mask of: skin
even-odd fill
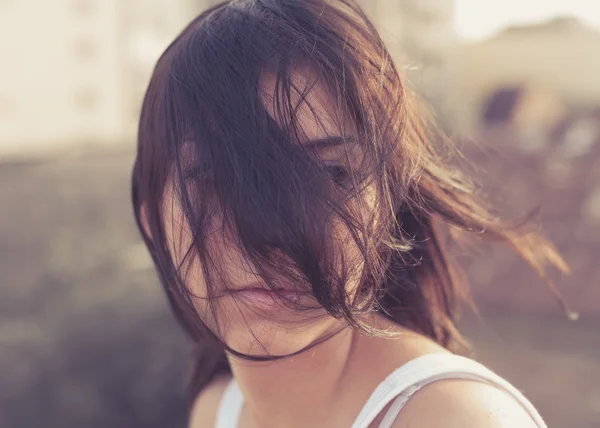
[[[397,333],[393,338],[372,337],[347,328],[327,341],[301,354],[281,360],[256,363],[229,356],[231,368],[245,398],[238,428],[289,428],[313,426],[350,427],[375,387],[394,370],[410,360],[427,353],[448,353],[445,349],[425,337],[373,314],[365,317],[363,321],[375,327]],[[205,284],[198,261],[193,260],[187,268],[186,283],[198,297],[196,305],[201,318],[213,329],[226,323],[221,335],[227,344],[240,352],[286,354],[303,348],[327,332],[343,327],[339,320],[324,316],[308,320],[291,309],[275,311],[266,316],[228,297],[219,299],[216,319],[208,315]],[[527,428],[536,426],[520,405],[505,393],[485,384],[466,380],[444,380],[428,385],[415,394],[406,405],[395,422],[394,427],[517,427]],[[292,77],[299,88],[312,88],[305,99],[312,108],[300,101],[297,117],[303,131],[303,140],[308,141],[329,136],[348,135],[355,132],[335,109],[335,105],[315,80],[310,71],[299,68]],[[174,260],[179,261],[190,242],[190,233],[186,226],[176,200],[167,187],[163,212],[167,237]],[[255,282],[258,276],[240,255],[225,234],[218,232],[212,246],[226,259],[228,268],[226,275],[232,287],[240,287]],[[216,413],[223,391],[230,379],[223,377],[215,380],[200,393],[193,407],[189,427],[194,428],[214,426]],[[347,283],[347,295],[352,297],[360,276],[360,260],[355,247],[340,244],[339,250],[348,258],[354,260],[358,268]],[[274,77],[266,73],[261,82],[266,107],[275,119],[273,111]],[[330,148],[319,151],[318,156],[323,161],[338,159],[346,152]],[[356,204],[365,215],[369,215],[370,201],[368,188]],[[334,231],[340,242],[349,242],[344,228],[337,227]],[[377,427],[385,410],[371,426]]]

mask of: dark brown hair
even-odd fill
[[[215,205],[222,213],[223,228],[234,232],[236,246],[269,283],[271,271],[307,285],[326,312],[356,328],[367,328],[357,321],[360,314],[374,310],[451,348],[463,342],[454,324],[456,304],[467,295],[444,246],[449,231],[506,243],[543,277],[547,263],[564,271],[568,269],[550,244],[537,234],[505,223],[476,197],[473,184],[446,159],[448,143],[428,120],[429,115],[405,85],[373,25],[353,0],[232,0],[210,8],[189,24],[158,60],[144,100],[140,119],[137,155],[132,178],[134,212],[139,225],[144,210],[150,234],[140,226],[175,314],[197,347],[196,369],[191,391],[194,396],[216,373],[229,370],[224,350],[236,353],[221,342],[219,331],[208,330],[195,309],[191,293],[183,282],[185,263],[175,264],[168,250],[162,216],[163,196],[168,185],[179,200],[194,238],[185,259],[200,259],[209,292],[215,293],[223,279],[218,257],[208,249],[208,224],[214,220]],[[301,65],[310,68],[337,106],[357,129],[345,142],[358,141],[364,154],[359,165],[341,173],[317,162],[301,144],[293,92],[305,96],[308,89],[296,87],[291,72]],[[353,267],[347,262],[341,272],[336,266],[330,229],[333,221],[340,222],[351,234],[365,264],[356,299],[349,301],[344,285]],[[275,119],[267,112],[258,79],[267,71],[276,75]],[[359,199],[367,185],[376,190],[375,210],[369,218],[362,218],[347,201]],[[270,358],[274,356],[239,355],[251,359]]]

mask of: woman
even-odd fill
[[[136,217],[176,316],[197,347],[191,392],[194,399],[189,427],[249,428],[254,427],[540,427],[545,425],[530,403],[509,384],[476,362],[452,353],[465,345],[454,323],[456,304],[467,297],[444,245],[462,235],[505,242],[543,276],[545,264],[567,269],[552,247],[540,236],[510,227],[479,202],[464,175],[450,165],[443,151],[446,142],[436,134],[398,73],[376,30],[353,0],[232,0],[215,6],[195,19],[168,48],[157,63],[144,101],[140,120],[138,152],[133,174],[133,199]]]

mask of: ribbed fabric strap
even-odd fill
[[[237,384],[233,378],[226,388],[223,394],[217,414],[215,428],[237,428],[239,418],[243,405],[243,396]]]
[[[448,354],[428,354],[412,360],[393,372],[378,386],[370,397],[351,428],[367,428],[388,404],[392,402],[390,408],[385,415],[379,428],[390,428],[403,407],[413,394],[424,386],[439,380],[448,379],[467,379],[487,383],[505,391],[521,404],[539,428],[547,428],[540,415],[530,402],[512,385],[479,363],[464,357]]]

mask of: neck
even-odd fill
[[[232,371],[244,396],[244,406],[243,413],[247,414],[256,425],[262,427],[294,427],[319,426],[319,422],[326,420],[336,402],[337,392],[353,350],[354,333],[349,329],[345,329],[328,340],[298,355],[274,361],[260,362],[251,362],[233,357],[229,358]]]

